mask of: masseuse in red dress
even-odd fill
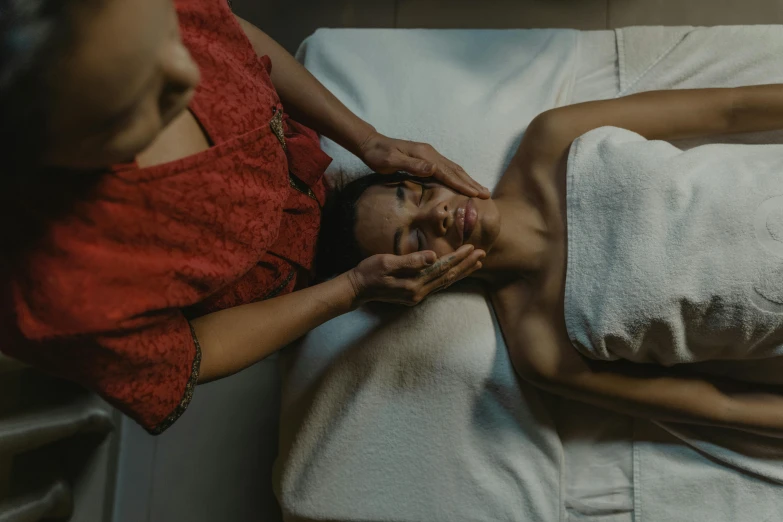
[[[93,389],[155,434],[165,430],[186,409],[196,384],[233,374],[282,347],[314,327],[369,300],[412,303],[480,267],[483,252],[467,248],[437,262],[433,252],[370,258],[353,271],[307,289],[326,192],[323,174],[331,159],[320,150],[318,136],[300,121],[335,140],[380,172],[406,170],[436,178],[470,195],[489,196],[458,167],[428,146],[387,138],[350,112],[282,49],[258,29],[234,17],[225,0],[182,0],[173,7],[170,0],[47,0],[36,9],[4,9],[0,14],[0,110],[0,137],[11,181],[4,202],[4,241],[8,248],[2,264],[3,302],[0,347],[6,354]]]

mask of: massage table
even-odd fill
[[[495,318],[481,286],[466,281],[412,309],[381,305],[368,306],[322,325],[280,355],[282,387],[279,453],[274,471],[274,487],[286,520],[395,521],[650,521],[772,522],[783,519],[783,442],[726,430],[656,423],[624,416],[546,394],[516,377]],[[675,27],[636,27],[606,31],[542,30],[319,30],[302,44],[297,58],[353,111],[389,135],[430,143],[486,186],[495,186],[531,119],[544,110],[577,102],[609,98],[654,89],[718,87],[783,82],[783,26],[732,26],[711,28]],[[327,174],[336,187],[368,172],[367,166],[325,137],[323,149],[335,159]],[[724,141],[781,142],[778,132],[761,135],[726,137]],[[704,141],[680,142],[684,149]]]

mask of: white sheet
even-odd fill
[[[557,520],[629,521],[702,520],[734,522],[739,512],[758,514],[771,505],[769,485],[746,472],[719,465],[656,426],[551,397],[515,381],[499,332],[480,293],[462,286],[463,296],[453,292],[433,297],[416,310],[362,309],[318,328],[285,355],[280,457],[274,482],[288,520],[517,520],[550,522]],[[617,96],[626,75],[651,69],[648,59],[661,64],[659,42],[671,52],[684,30],[674,28],[642,41],[638,33],[617,33],[625,52],[618,59],[613,32],[533,31],[441,31],[323,30],[307,41],[299,58],[351,108],[386,133],[430,142],[456,160],[481,182],[493,187],[529,119],[554,105]],[[335,159],[330,175],[337,179],[363,174],[364,166],[325,139],[324,147]],[[703,480],[709,485],[724,483],[736,488],[726,491],[717,488],[704,498],[725,500],[705,505],[688,495]],[[644,89],[643,77],[633,85]],[[675,468],[683,474],[667,476]]]
[[[443,153],[460,163],[474,178],[490,187],[495,185],[515,149],[528,122],[541,111],[570,102],[576,69],[578,31],[569,30],[415,30],[349,29],[345,30],[319,30],[303,43],[298,56],[316,77],[352,110],[387,134],[430,143]],[[323,148],[334,160],[327,174],[337,185],[370,172],[361,161],[330,140],[322,139]]]

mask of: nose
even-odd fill
[[[445,203],[441,203],[423,211],[421,219],[426,226],[431,229],[432,233],[438,236],[445,236],[447,232],[454,222],[453,211],[447,202]]]
[[[200,72],[198,66],[185,46],[181,41],[176,41],[172,47],[169,57],[169,76],[171,82],[177,84],[184,90],[188,90],[193,88],[200,82]]]
[[[167,49],[162,59],[162,67],[164,72],[165,82],[164,88],[161,94],[161,102],[164,107],[169,104],[174,102],[194,88],[200,82],[200,70],[187,49],[181,41],[175,41]]]

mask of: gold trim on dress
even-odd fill
[[[274,115],[270,123],[270,128],[280,143],[284,151],[287,151],[287,147],[284,134],[283,115],[283,111],[276,108],[274,108]],[[290,187],[311,198],[318,204],[321,209],[321,205],[312,189],[304,182],[292,173],[289,171],[289,183]]]
[[[198,381],[202,354],[200,344],[192,324],[188,323],[195,347],[195,354],[191,369],[191,374],[186,385],[185,392],[180,402],[170,415],[157,426],[151,430],[149,430],[152,435],[159,435],[172,426],[186,410],[192,400],[193,394]]]
[[[270,123],[270,127],[272,131],[280,143],[284,151],[287,150],[283,122],[283,111],[275,108],[273,117]]]
[[[321,207],[320,203],[312,189],[308,185],[293,174],[289,172],[289,183],[292,188],[314,200],[318,204],[319,208]]]

